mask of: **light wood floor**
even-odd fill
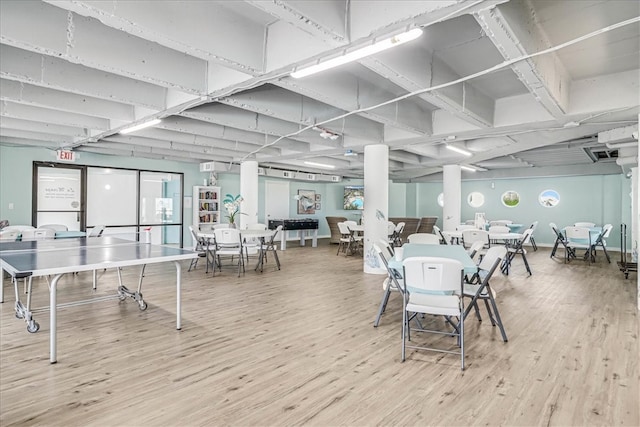
[[[568,265],[550,259],[548,248],[528,254],[535,275],[527,276],[521,261],[516,261],[509,276],[496,275],[491,284],[499,291],[498,300],[510,342],[504,344],[497,329],[470,316],[466,321],[467,370],[460,371],[458,356],[411,351],[406,362],[400,363],[401,300],[394,294],[378,329],[371,326],[381,297],[383,276],[362,274],[362,258],[335,256],[336,246],[323,241],[316,249],[292,247],[281,253],[282,271],[275,271],[271,258],[263,274],[250,270],[239,279],[231,267],[214,277],[205,274],[203,265],[183,276],[183,330],[175,331],[175,271],[172,265],[148,267],[143,293],[150,307],[142,313],[132,301],[121,303],[116,300],[58,310],[58,364],[48,364],[49,314],[39,313],[40,332],[29,335],[23,322],[14,318],[11,288],[5,287],[6,302],[0,306],[0,425],[103,426],[197,426],[223,425],[246,426],[312,425],[472,425],[639,426],[638,314],[636,310],[635,272],[629,281],[601,256],[592,267],[577,260]],[[67,275],[59,287],[59,302],[90,295],[90,274]],[[101,276],[98,294],[111,292],[116,281],[116,272],[108,271]],[[34,297],[35,306],[47,305],[46,283],[40,282]],[[124,278],[134,281],[137,270],[127,269]],[[452,344],[454,338],[444,337],[437,344]],[[414,340],[434,340],[414,334]]]

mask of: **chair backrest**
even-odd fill
[[[18,237],[21,234],[19,230],[6,230],[6,226],[1,232],[0,230],[0,241],[15,241]]]
[[[393,248],[389,243],[387,240],[381,239],[380,239],[378,243],[378,244],[380,248],[384,248],[386,249],[389,256],[394,256],[395,252]]]
[[[583,227],[577,227],[566,227],[565,230],[566,237],[568,241],[584,241],[582,240],[590,241],[590,235],[589,228]]]
[[[197,249],[199,244],[200,246],[200,239],[194,229],[192,225],[191,225],[188,227],[192,236],[193,241],[196,246]]]
[[[472,230],[476,230],[476,228],[474,225],[468,224],[461,224],[455,227],[457,231]]]
[[[489,234],[487,231],[474,229],[468,229],[462,231],[463,246],[468,249],[474,241],[482,241],[485,246],[490,246],[489,238]]]
[[[534,221],[529,228],[530,228],[534,231],[535,231],[538,225],[538,221]]]
[[[440,244],[440,237],[434,234],[426,233],[415,233],[408,236],[408,243],[429,244],[436,245]]]
[[[98,226],[94,226],[88,235],[88,237],[100,237],[103,233],[105,229],[105,226],[103,225],[96,225]],[[193,227],[189,226],[190,229],[193,229],[191,228]]]
[[[282,232],[284,226],[281,224],[277,226],[270,238],[268,242],[268,246],[271,248],[274,248],[274,244],[275,240],[280,232]]]
[[[372,244],[374,250],[386,268],[388,269],[388,260],[387,256],[381,248],[381,247],[374,243],[373,246]]]
[[[389,221],[388,222],[387,228],[388,228],[387,232],[388,236],[390,236],[394,233],[396,226],[393,222]]]
[[[403,260],[403,266],[404,272],[403,276],[406,288],[412,288],[419,291],[436,292],[450,292],[461,291],[463,272],[463,266],[460,261],[448,258],[430,257],[411,257]]]
[[[38,240],[39,239],[51,239],[55,238],[56,230],[46,227],[48,228],[39,228],[34,231],[34,239]]]
[[[343,222],[348,228],[350,228],[354,226],[357,226],[357,222],[352,220],[348,220]]]
[[[248,230],[261,230],[259,231],[266,230],[268,228],[266,224],[259,223],[256,223],[252,224],[248,224],[246,228]]]
[[[475,259],[475,257],[484,246],[484,242],[483,242],[479,240],[474,242],[473,242],[467,252],[472,259]]]
[[[345,223],[346,222],[338,222],[337,225],[341,235],[345,236],[350,235],[350,231],[348,227]]]
[[[529,244],[530,242],[530,240],[534,230],[532,228],[528,228],[523,232],[521,240],[521,245]]]
[[[447,245],[449,244],[449,240],[447,238],[443,233],[440,228],[435,225],[433,225],[433,229],[434,233],[435,234],[439,236],[441,240],[441,243]]]
[[[507,251],[506,246],[500,245],[498,246],[494,246],[488,249],[486,253],[478,266],[479,269],[488,272],[493,273],[493,271],[499,263],[505,256]]]
[[[603,227],[603,232],[602,230],[601,238],[604,239],[608,238],[611,231],[613,227],[612,224],[605,224]]]
[[[396,226],[395,231],[398,235],[402,233],[404,229],[405,225],[405,222],[399,222]]]
[[[8,225],[1,230],[4,231],[16,231],[20,232],[27,229],[35,229],[35,227],[28,225]]]
[[[574,225],[574,227],[585,227],[589,228],[591,227],[595,227],[595,223],[591,222],[576,222]]]
[[[489,233],[510,233],[510,229],[508,226],[504,225],[493,225],[489,227]]]
[[[48,228],[52,229],[55,231],[68,231],[68,227],[66,225],[60,224],[45,224],[47,225],[42,225],[38,227],[39,229]]]
[[[552,222],[550,222],[549,225],[552,230],[556,236],[556,237],[560,239],[564,239],[564,237],[560,231],[559,230],[556,224]]]
[[[221,245],[226,247],[235,246],[240,246],[241,243],[239,230],[231,228],[218,228],[214,229],[214,233],[216,242],[216,245]]]

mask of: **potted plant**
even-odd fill
[[[226,217],[228,218],[229,222],[231,228],[236,228],[236,216],[243,213],[240,212],[240,205],[243,200],[240,194],[234,196],[230,194],[226,194],[225,198],[223,201],[223,205],[227,213]]]

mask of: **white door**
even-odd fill
[[[265,221],[268,225],[268,221],[274,219],[285,219],[289,218],[289,182],[285,181],[265,181]],[[281,236],[275,236],[278,238]]]

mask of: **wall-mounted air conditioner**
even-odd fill
[[[342,177],[340,176],[331,176],[331,181],[334,182],[340,182],[342,181]]]
[[[291,171],[283,171],[282,176],[285,178],[295,178],[295,173]]]
[[[210,172],[214,171],[214,162],[203,162],[205,163],[200,163],[200,172]]]
[[[316,175],[314,174],[307,173],[309,174],[305,174],[307,175],[305,176],[307,180],[311,181],[315,181],[316,179]]]

